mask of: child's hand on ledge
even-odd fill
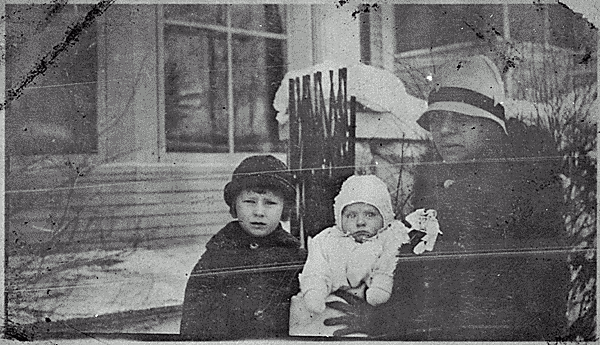
[[[380,288],[376,287],[372,287],[366,290],[366,299],[369,304],[373,306],[376,306],[384,303],[388,301],[391,295],[391,293]]]
[[[320,314],[324,311],[326,306],[325,303],[325,297],[322,293],[315,289],[306,292],[303,298],[306,306],[308,310],[312,313]]]

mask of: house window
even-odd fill
[[[391,13],[394,18],[395,47],[374,47],[371,41],[371,50],[394,51],[394,71],[405,84],[409,93],[424,99],[428,93],[429,79],[437,66],[453,58],[482,54],[494,60],[501,70],[506,84],[508,97],[542,101],[548,100],[548,88],[561,92],[569,92],[578,85],[589,85],[596,80],[595,56],[597,39],[594,32],[583,18],[560,5],[550,4],[531,5],[517,4],[480,5],[394,5]]]
[[[278,137],[278,128],[272,103],[276,91],[286,71],[286,21],[285,6],[271,5],[164,5],[163,12],[165,124],[166,152],[265,152],[283,150]]]
[[[492,32],[496,32],[501,35],[503,31],[502,5],[395,5],[396,32],[401,34],[396,35],[396,52],[400,53],[424,49],[429,50],[439,50],[445,47],[465,46],[474,43],[480,42]]]
[[[97,115],[97,25],[91,25],[78,34],[76,42],[63,49],[53,58],[48,57],[55,47],[64,41],[67,34],[64,30],[82,21],[92,5],[26,5],[6,5],[6,90],[19,90],[15,99],[8,100],[6,110],[6,148],[9,155],[88,153],[96,152],[98,139],[96,119]],[[49,62],[45,71],[40,70],[40,61]],[[29,83],[25,80],[32,75],[36,75]]]

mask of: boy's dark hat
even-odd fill
[[[295,200],[296,194],[295,190],[290,181],[290,174],[285,164],[274,156],[270,155],[261,155],[259,156],[252,156],[243,160],[233,172],[232,179],[224,188],[224,198],[227,205],[231,207],[235,203],[235,199],[241,190],[249,188],[260,187],[272,189],[283,192],[286,203]]]

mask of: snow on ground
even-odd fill
[[[140,248],[120,251],[97,251],[82,253],[47,256],[43,262],[30,263],[25,270],[21,269],[16,279],[10,282],[8,304],[10,321],[19,324],[26,324],[49,319],[53,321],[81,318],[132,310],[140,310],[167,306],[180,305],[183,301],[184,291],[188,276],[200,256],[204,251],[206,243],[210,237],[206,236],[164,248],[144,249]],[[177,333],[179,329],[179,320],[156,326],[161,328],[153,331],[164,333]],[[24,258],[9,258],[9,267],[14,268],[23,262]],[[28,279],[41,270],[43,271],[40,279],[33,281]],[[69,265],[74,260],[79,263]]]

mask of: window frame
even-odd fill
[[[367,44],[371,59],[370,64],[395,73],[396,69],[395,64],[399,61],[409,61],[413,67],[428,68],[441,64],[451,55],[462,49],[474,48],[479,44],[475,41],[467,41],[436,47],[432,49],[425,48],[403,52],[396,52],[396,37],[397,33],[394,26],[395,20],[395,7],[401,3],[381,5],[381,11],[368,13],[370,24]],[[549,10],[544,10],[543,15],[544,28],[542,45],[548,49],[559,51],[568,51],[574,54],[583,54],[583,52],[553,45],[550,42],[552,27]],[[512,40],[510,9],[511,5],[530,4],[526,2],[497,3],[502,6],[503,39],[508,42]],[[505,84],[507,89],[507,95],[516,96],[515,81],[510,70],[506,76]],[[566,73],[572,85],[574,79],[581,75],[585,75],[594,72],[588,68],[584,70],[571,69]],[[482,2],[467,3],[458,1],[457,5],[465,5],[490,4]],[[543,3],[539,5],[547,9],[552,3]]]
[[[164,71],[165,61],[165,47],[164,34],[166,26],[179,26],[196,29],[201,29],[226,34],[228,75],[227,86],[227,104],[229,109],[234,109],[233,70],[233,58],[232,51],[233,35],[244,35],[255,38],[264,38],[280,40],[286,42],[286,52],[289,39],[289,20],[286,18],[285,33],[275,33],[232,27],[231,8],[234,4],[226,4],[226,25],[224,26],[182,20],[168,19],[164,17],[164,5],[157,5],[157,71],[158,81],[157,85],[158,109],[158,143],[159,161],[178,161],[185,160],[198,161],[189,156],[202,155],[203,159],[212,161],[222,156],[235,154],[241,157],[251,156],[253,152],[245,152],[235,151],[235,113],[228,110],[228,153],[201,153],[167,152],[166,128],[165,123],[166,119],[165,96],[165,75]],[[278,5],[286,6],[285,17],[289,17],[290,6],[283,4]],[[288,51],[286,65],[290,65]]]

